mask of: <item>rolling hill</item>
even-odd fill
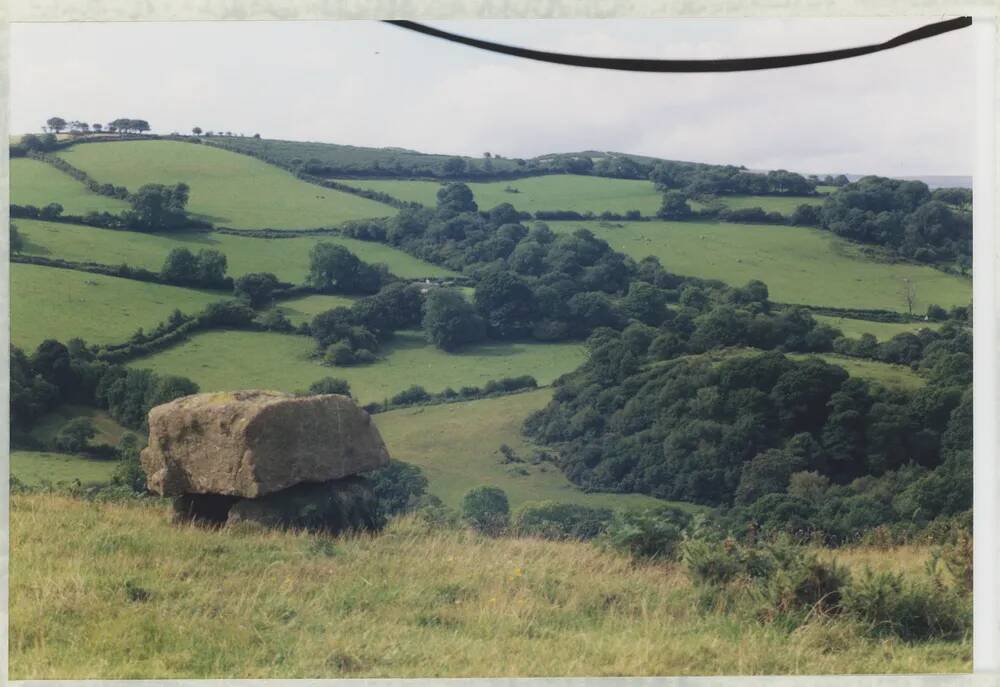
[[[205,145],[163,140],[143,140],[71,146],[58,155],[101,182],[126,186],[131,192],[148,183],[173,184],[184,182],[190,186],[189,211],[217,225],[243,229],[303,229],[336,226],[348,220],[390,216],[396,213],[392,207],[353,195],[312,185],[279,168],[249,157]]]

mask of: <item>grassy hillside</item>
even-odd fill
[[[486,210],[508,201],[519,210],[532,213],[542,210],[569,210],[582,213],[589,211],[597,214],[606,211],[623,215],[630,210],[639,210],[643,216],[655,216],[662,203],[662,194],[651,181],[620,179],[582,175],[555,174],[498,182],[467,182],[481,210]],[[442,183],[434,181],[365,179],[340,179],[341,182],[352,186],[384,192],[402,200],[416,202],[432,207],[436,205],[436,194]],[[788,215],[801,203],[821,204],[823,197],[726,196],[719,199],[720,204],[730,208],[761,207],[768,211],[777,211]],[[699,208],[704,205],[694,202],[692,207]]]
[[[407,408],[376,414],[374,418],[392,457],[419,466],[430,481],[429,491],[451,506],[458,507],[464,494],[472,487],[484,484],[498,486],[506,492],[513,509],[527,501],[551,500],[606,507],[636,507],[658,503],[656,499],[636,494],[584,493],[571,484],[556,467],[548,463],[542,465],[501,463],[500,444],[506,444],[527,462],[537,449],[523,438],[519,429],[527,415],[545,405],[551,398],[551,389],[541,389],[536,391],[474,401]]]
[[[292,323],[297,325],[311,320],[318,314],[337,307],[349,307],[355,300],[350,297],[335,295],[323,295],[315,294],[294,299],[282,301],[276,306]]]
[[[195,313],[209,303],[226,297],[216,293],[118,278],[70,270],[22,264],[11,264],[11,338],[14,345],[30,350],[49,337],[64,341],[79,337],[90,343],[107,343],[124,341],[140,327],[151,328],[163,321],[177,308],[186,313]]]
[[[175,184],[183,181],[191,187],[188,209],[219,225],[237,228],[274,228],[278,229],[332,227],[348,220],[392,215],[396,210],[383,204],[303,182],[284,170],[249,157],[207,146],[174,141],[127,141],[122,142],[73,146],[59,155],[101,182],[124,185],[133,191],[147,183]]]
[[[554,231],[570,232],[584,226],[613,247],[637,259],[652,255],[658,258],[666,269],[680,274],[721,280],[732,285],[743,285],[751,279],[760,279],[768,285],[771,299],[780,302],[852,308],[907,310],[901,292],[904,278],[914,282],[917,296],[915,312],[923,313],[931,302],[946,307],[968,304],[971,297],[971,280],[948,274],[923,265],[881,263],[865,258],[856,246],[823,231],[800,227],[684,222],[588,222],[549,222]]]
[[[584,351],[580,344],[490,343],[472,347],[462,353],[448,354],[428,344],[420,332],[400,332],[379,354],[384,357],[374,364],[349,367],[326,367],[310,357],[316,347],[314,340],[307,337],[263,332],[213,331],[196,335],[186,342],[147,357],[133,360],[130,366],[151,369],[159,373],[184,375],[197,382],[203,391],[261,388],[291,391],[303,389],[322,377],[331,376],[349,380],[354,396],[363,403],[379,402],[413,385],[421,385],[433,393],[448,387],[479,386],[490,380],[508,376],[533,375],[540,384],[547,384],[560,375],[575,369],[583,361]]]
[[[56,484],[61,482],[68,483],[78,480],[84,484],[104,483],[110,480],[115,467],[115,461],[91,459],[80,456],[46,452],[12,451],[10,455],[10,474],[25,484],[36,485],[46,481]]]
[[[903,389],[911,391],[926,385],[926,381],[907,366],[886,363],[865,359],[854,358],[835,354],[788,354],[789,358],[800,360],[812,357],[818,357],[832,364],[842,367],[853,377],[860,377],[878,382],[889,388]]]
[[[97,433],[90,441],[91,444],[100,444],[117,445],[123,435],[132,431],[121,426],[104,410],[76,404],[66,404],[58,407],[37,420],[31,430],[31,435],[42,442],[49,442],[53,440],[61,427],[71,419],[82,417],[90,419],[93,423]]]
[[[301,283],[309,272],[309,250],[319,241],[344,245],[366,263],[386,263],[393,273],[404,278],[437,277],[450,276],[456,273],[413,257],[386,245],[338,236],[315,236],[274,239],[252,238],[220,233],[184,232],[157,234],[130,232],[32,220],[18,220],[17,224],[27,242],[24,253],[74,261],[89,261],[115,265],[123,263],[156,271],[160,270],[167,255],[173,248],[184,247],[196,252],[201,249],[216,249],[227,255],[229,275],[237,276],[250,272],[271,272],[284,281]]]
[[[49,164],[29,158],[16,158],[10,160],[10,203],[40,207],[56,202],[63,206],[65,215],[84,215],[92,211],[120,212],[129,208],[129,204],[121,200],[93,193],[83,184]]]
[[[880,341],[885,341],[900,333],[915,332],[925,328],[935,330],[941,327],[939,323],[929,322],[887,323],[831,316],[813,315],[816,320],[841,330],[846,337],[857,338],[866,333],[872,334]]]
[[[414,520],[399,520],[380,536],[333,540],[323,536],[284,532],[218,531],[168,525],[167,507],[87,503],[52,495],[14,495],[11,502],[10,619],[10,674],[13,679],[180,678],[456,677],[823,673],[924,673],[969,671],[971,664],[971,641],[911,643],[890,639],[868,639],[848,620],[815,618],[801,628],[697,609],[697,592],[679,568],[635,563],[588,544],[522,539],[484,539],[462,530],[427,531]],[[870,551],[846,559],[855,566],[866,560],[925,559],[926,550]]]
[[[322,164],[336,166],[343,169],[369,170],[376,165],[391,170],[398,163],[408,168],[424,169],[428,174],[443,174],[445,163],[455,156],[443,154],[426,153],[397,147],[376,148],[329,143],[248,138],[244,137],[211,137],[214,143],[234,150],[261,154],[289,165],[296,159],[306,161],[317,160]],[[492,164],[495,171],[513,171],[519,169],[519,165],[513,159],[493,159]],[[483,159],[461,156],[470,167],[482,168]]]

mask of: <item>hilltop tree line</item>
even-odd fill
[[[105,124],[99,123],[91,123],[75,120],[68,121],[57,115],[48,119],[42,128],[43,132],[50,132],[56,134],[66,131],[75,134],[100,133],[141,134],[150,131],[150,126],[148,120],[129,118],[117,118]]]

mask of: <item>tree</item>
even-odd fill
[[[132,209],[126,213],[126,223],[133,228],[150,231],[177,229],[187,224],[187,215],[185,209],[189,194],[189,187],[184,183],[179,183],[172,187],[159,184],[145,184],[129,197]]]
[[[25,243],[23,235],[19,231],[16,225],[11,224],[9,230],[9,245],[11,253],[16,254],[20,253],[24,248]]]
[[[482,340],[485,335],[485,323],[476,311],[475,307],[464,298],[461,293],[448,289],[441,288],[430,291],[424,305],[423,328],[429,341],[443,350],[454,351],[465,345]]]
[[[201,135],[203,130],[198,126],[196,126],[192,128],[192,132],[195,136],[199,136]]]
[[[467,212],[477,212],[478,208],[472,192],[466,184],[458,183],[449,183],[440,188],[437,192],[437,211],[440,216],[450,216]]]
[[[460,176],[466,171],[467,167],[466,160],[458,156],[454,156],[446,160],[443,166],[444,173],[449,176]]]
[[[682,220],[690,217],[692,213],[686,193],[676,190],[670,190],[664,193],[662,205],[657,214],[660,218],[671,220]]]
[[[505,339],[522,337],[529,334],[537,317],[537,306],[534,294],[529,284],[514,272],[498,270],[488,274],[477,284],[474,299],[476,307],[484,317],[490,334],[496,338]]]
[[[66,128],[67,124],[66,120],[60,117],[52,117],[47,120],[46,123],[50,131],[53,131],[58,134]]]
[[[491,536],[501,535],[510,526],[510,510],[508,498],[503,490],[492,486],[479,486],[466,493],[462,502],[462,516],[468,524],[481,533]]]
[[[226,256],[218,250],[212,249],[200,249],[196,257],[197,266],[196,279],[199,284],[205,286],[217,286],[225,283],[225,276],[228,264]]]
[[[280,285],[277,277],[271,273],[248,273],[236,279],[234,283],[234,296],[247,300],[250,306],[256,309],[269,304],[272,300],[273,291]]]
[[[163,280],[175,284],[190,284],[195,282],[197,273],[197,258],[188,248],[174,248],[168,255],[160,271],[160,275]]]
[[[98,133],[101,133],[103,129],[103,125],[100,123],[93,123],[91,126],[94,131]]]
[[[363,262],[346,248],[336,244],[322,242],[314,245],[310,251],[310,268],[306,283],[318,290],[328,293],[373,293],[377,291],[383,279],[378,270]]]
[[[904,304],[907,308],[908,314],[912,315],[915,305],[916,305],[917,295],[915,284],[908,278],[903,278],[900,291],[900,295]]]
[[[69,421],[62,426],[55,437],[56,448],[67,453],[80,453],[85,449],[89,440],[96,436],[96,430],[92,421],[88,418],[80,417]]]

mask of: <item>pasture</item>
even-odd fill
[[[91,419],[97,433],[89,442],[92,445],[107,444],[115,447],[126,433],[140,434],[119,425],[105,410],[87,406],[74,404],[67,404],[58,407],[37,420],[31,430],[31,436],[44,443],[53,441],[60,428],[70,420],[81,417]]]
[[[124,263],[158,272],[171,249],[183,247],[195,252],[201,249],[214,249],[225,253],[228,261],[228,275],[236,277],[251,272],[271,272],[284,281],[302,284],[309,270],[309,251],[318,242],[341,244],[367,263],[386,263],[392,273],[403,278],[443,277],[454,276],[454,272],[418,259],[387,245],[333,235],[265,239],[218,233],[184,232],[154,234],[137,232],[128,232],[77,225],[18,219],[17,224],[26,241],[24,254],[116,265]]]
[[[865,629],[847,618],[814,616],[799,628],[787,622],[761,622],[748,601],[735,613],[699,609],[699,592],[680,566],[637,562],[587,543],[478,536],[466,529],[429,528],[413,517],[396,520],[380,536],[334,538],[301,532],[210,529],[171,525],[167,503],[90,503],[58,495],[36,494],[11,498],[10,622],[9,663],[13,679],[157,678],[479,677],[745,674],[898,673],[968,672],[971,666],[971,640],[915,642],[866,636]],[[905,547],[844,557],[856,575],[870,558],[928,560],[927,548]]]
[[[131,192],[148,183],[174,184],[185,181],[190,187],[189,211],[217,225],[243,229],[298,229],[336,226],[348,220],[390,216],[396,213],[392,207],[353,195],[324,188],[301,181],[285,170],[247,156],[207,146],[174,141],[148,140],[76,145],[58,154],[100,182],[126,186]]]
[[[123,342],[140,327],[150,329],[166,319],[176,308],[185,313],[195,313],[210,303],[226,298],[217,293],[125,279],[65,269],[23,264],[11,264],[11,342],[29,352],[45,339],[53,338],[65,342],[73,338],[81,338],[91,344]]]
[[[819,354],[799,354],[791,353],[786,356],[796,360],[803,360],[812,357],[818,357],[831,364],[836,365],[846,370],[850,376],[862,378],[877,382],[890,389],[900,389],[908,391],[917,390],[926,384],[926,380],[907,366],[891,364],[867,359],[856,358],[829,353]]]
[[[813,316],[818,322],[829,325],[840,330],[846,336],[850,338],[858,338],[866,333],[872,334],[878,341],[885,341],[900,333],[915,332],[925,329],[937,330],[942,325],[938,323],[929,321],[925,322],[889,323],[815,314]]]
[[[563,210],[600,214],[605,211],[623,215],[630,210],[639,210],[642,216],[655,216],[662,203],[662,194],[651,181],[568,174],[550,174],[507,181],[489,182],[465,182],[472,191],[481,210],[487,210],[505,202],[524,212]],[[436,194],[442,184],[436,181],[418,180],[346,179],[338,179],[349,186],[385,192],[401,200],[420,203],[432,207],[436,205]],[[728,208],[761,207],[766,210],[790,214],[799,204],[822,204],[823,196],[795,197],[734,195],[719,197],[717,203]],[[691,201],[692,209],[704,208],[707,204]]]
[[[864,256],[857,246],[818,229],[785,226],[690,222],[548,222],[553,231],[572,232],[579,228],[586,228],[618,250],[638,260],[648,256],[656,256],[667,270],[678,274],[718,280],[739,287],[756,278],[768,284],[771,300],[785,303],[865,309],[884,309],[906,312],[906,304],[902,294],[904,279],[910,279],[916,290],[915,313],[923,313],[931,302],[946,307],[968,304],[971,297],[971,280],[939,271],[924,265],[877,262]]]
[[[82,484],[107,483],[111,478],[116,464],[115,460],[99,460],[81,456],[58,453],[13,450],[10,454],[10,474],[23,483],[29,485],[38,485],[44,482],[57,483],[71,483],[78,479]]]
[[[295,325],[311,321],[316,315],[337,307],[349,307],[356,299],[346,296],[318,294],[313,294],[298,298],[281,301],[272,306],[280,311]]]
[[[161,374],[183,375],[198,383],[202,391],[223,391],[258,388],[287,391],[304,390],[312,383],[326,376],[342,378],[350,383],[353,395],[362,403],[380,402],[414,385],[420,385],[430,392],[439,392],[447,387],[480,386],[488,381],[510,376],[531,375],[543,386],[557,377],[576,368],[585,359],[583,346],[575,343],[548,344],[540,343],[485,343],[455,354],[446,353],[427,343],[421,332],[401,332],[379,352],[380,359],[373,364],[347,367],[323,366],[313,355],[316,345],[314,340],[308,337],[267,332],[211,331],[197,334],[180,344],[129,363],[133,367],[151,369]]]
[[[463,496],[470,488],[480,485],[492,485],[504,489],[513,509],[526,502],[548,500],[611,508],[643,507],[662,503],[652,497],[636,494],[585,493],[570,483],[558,468],[550,463],[533,465],[528,462],[537,448],[522,437],[520,429],[525,418],[532,412],[545,406],[551,398],[551,389],[540,390],[465,402],[403,408],[382,413],[373,416],[392,457],[419,466],[429,481],[429,492],[451,507],[459,507]],[[526,463],[503,464],[499,447],[503,444],[510,446]],[[686,508],[695,508],[687,504],[674,504]]]
[[[15,158],[10,160],[10,203],[20,205],[32,205],[40,208],[54,202],[63,206],[63,215],[84,215],[91,211],[117,213],[130,208],[129,204],[125,201],[91,192],[85,185],[49,164],[30,158]],[[19,227],[24,220],[15,220]]]

